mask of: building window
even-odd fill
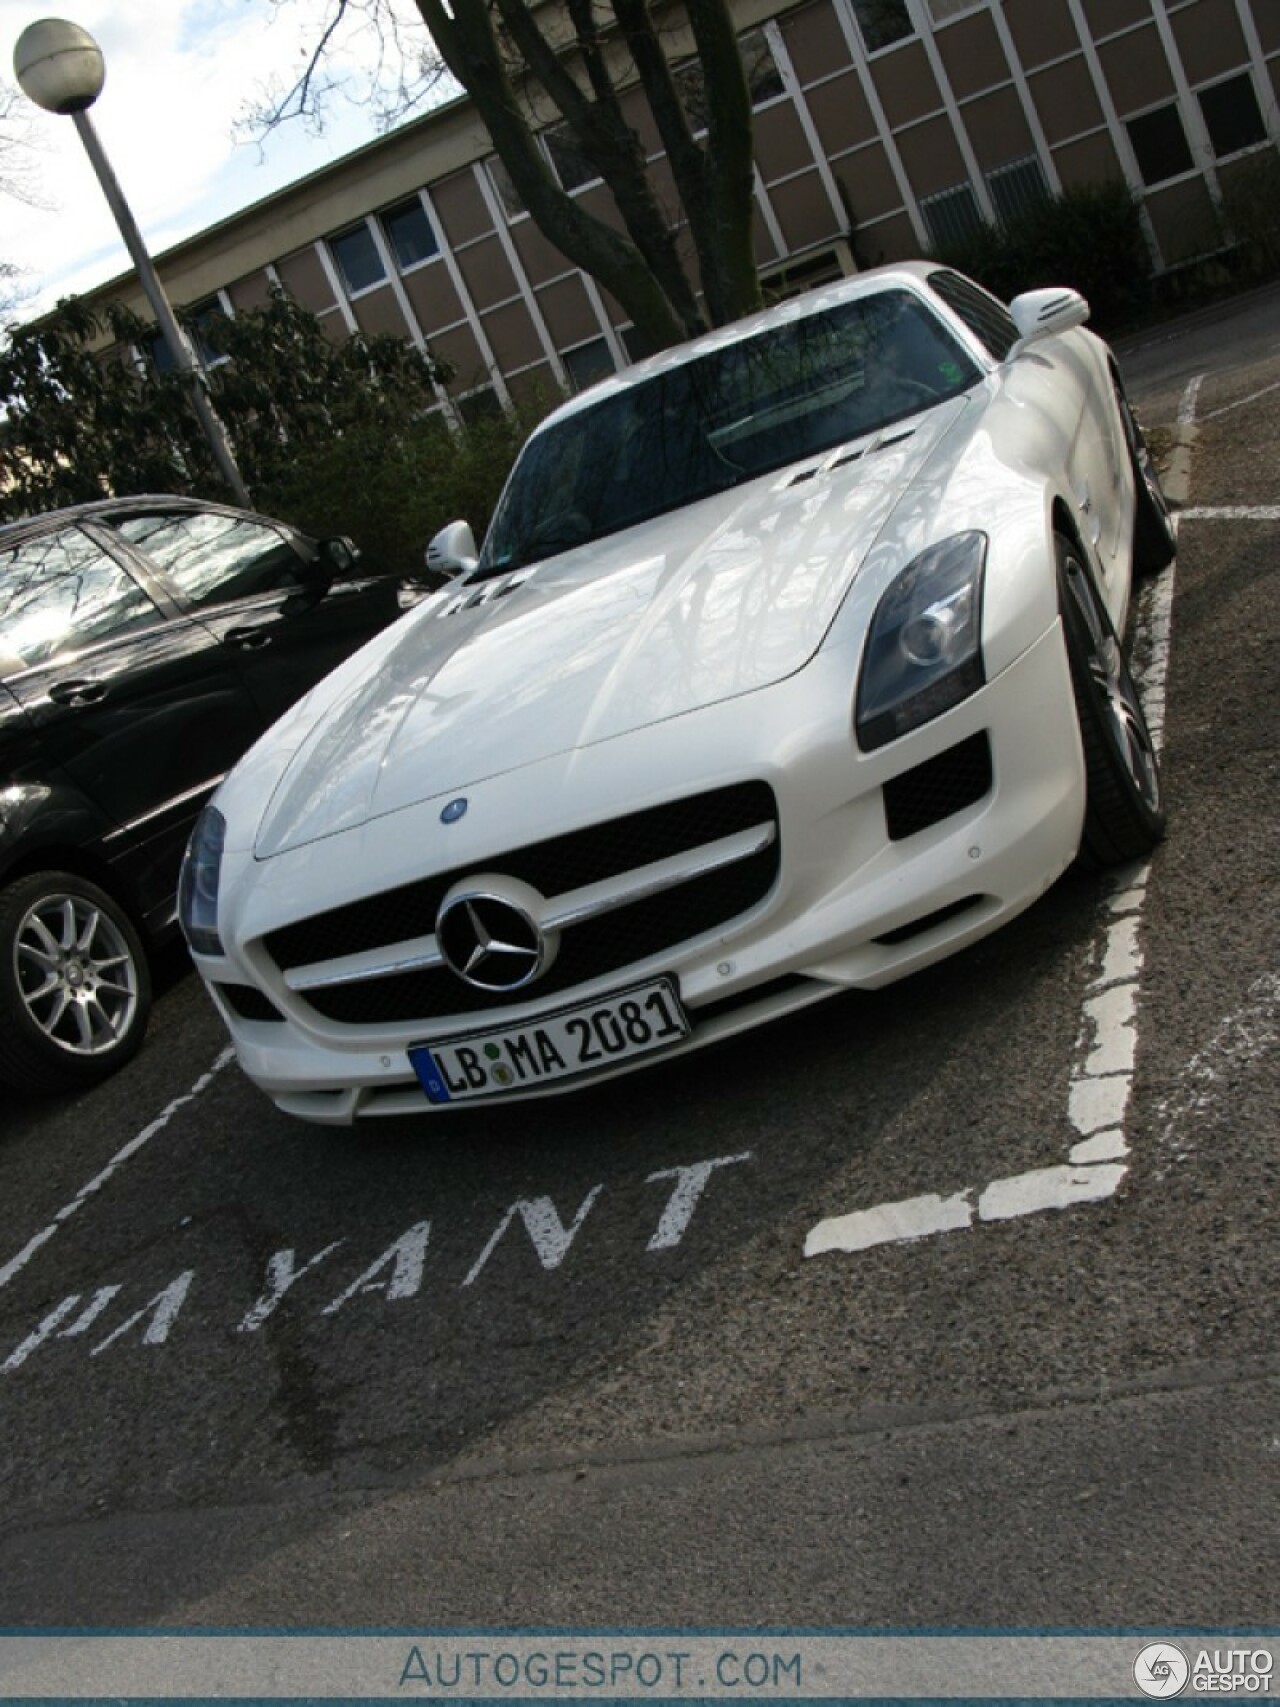
[[[504,212],[509,221],[527,213],[527,209],[505,165],[499,157],[495,155],[490,157],[486,164],[490,180]]]
[[[965,184],[929,197],[922,198],[919,205],[928,230],[931,244],[936,249],[943,249],[950,245],[963,242],[981,233],[983,226],[983,220],[972,188]]]
[[[988,173],[986,180],[997,217],[1001,222],[1008,222],[1035,204],[1047,198],[1048,188],[1042,167],[1037,157],[1029,156]]]
[[[916,33],[907,9],[906,0],[851,0],[866,50],[870,54]]]
[[[763,30],[755,28],[739,38],[739,47],[753,107],[759,107],[783,95],[786,89]],[[708,128],[704,69],[700,61],[694,60],[679,66],[674,73],[679,94],[691,127],[696,133]]]
[[[405,271],[437,255],[439,251],[439,243],[423,203],[419,197],[415,197],[386,211],[379,217],[400,271]]]
[[[218,298],[210,298],[183,311],[181,321],[201,365],[207,370],[230,359],[218,346],[217,322],[227,318]],[[174,371],[175,363],[167,341],[158,330],[146,339],[145,351],[156,372],[163,373]]]
[[[929,9],[934,22],[939,23],[959,14],[973,10],[979,5],[984,4],[984,0],[929,0]]]
[[[563,189],[570,193],[600,179],[601,173],[578,148],[570,128],[565,124],[543,133],[543,139],[554,171]]]
[[[629,362],[633,363],[641,361],[656,353],[656,347],[651,339],[638,327],[632,325],[620,329],[619,335]]]
[[[596,380],[614,373],[616,369],[606,338],[600,337],[564,353],[562,357],[573,391],[581,391]]]
[[[490,421],[500,418],[503,412],[499,401],[492,387],[484,387],[457,400],[456,406],[463,423],[468,427],[474,427],[485,421]]]
[[[1192,170],[1194,164],[1191,152],[1176,104],[1171,103],[1125,122],[1126,127],[1144,185],[1152,186]]]
[[[337,263],[346,288],[350,294],[354,295],[382,282],[386,276],[384,266],[368,224],[362,223],[348,231],[329,239],[329,247]]]
[[[1218,159],[1267,141],[1267,134],[1252,80],[1247,73],[1237,75],[1199,91],[1197,97],[1215,155]]]

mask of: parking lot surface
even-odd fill
[[[1280,1455],[1275,1340],[1280,938],[1274,581],[1280,545],[1280,295],[1271,290],[1132,341],[1121,356],[1145,423],[1181,449],[1186,488],[1176,568],[1143,586],[1135,647],[1162,736],[1171,833],[1148,865],[1099,881],[1072,872],[1016,924],[954,960],[882,993],[844,997],[742,1040],[575,1097],[332,1132],[290,1122],[241,1080],[195,978],[172,973],[141,1057],[95,1092],[52,1104],[10,1099],[0,1113],[0,1358],[5,1397],[0,1606],[9,1625],[1238,1625],[1275,1623]]]

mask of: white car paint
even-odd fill
[[[244,760],[215,797],[227,825],[216,899],[221,953],[194,956],[231,1030],[242,1066],[284,1109],[322,1121],[429,1109],[406,1050],[598,1000],[657,975],[672,977],[694,1028],[683,1052],[849,986],[875,987],[953,952],[1027,907],[1076,857],[1086,805],[1085,766],[1058,610],[1054,529],[1069,522],[1117,629],[1125,623],[1137,492],[1105,344],[1077,326],[1031,338],[1000,363],[930,290],[923,264],[867,274],[796,300],[620,375],[567,404],[540,432],[701,356],[877,291],[906,291],[928,304],[978,368],[966,392],[654,519],[503,573],[474,572],[425,602],[313,690]],[[749,779],[768,782],[776,798],[780,867],[766,897],[693,938],[541,997],[537,980],[481,1011],[350,1024],[317,1011],[308,978],[379,988],[403,966],[440,959],[434,917],[417,918],[395,945],[340,952],[312,968],[283,970],[263,939],[295,923],[444,871],[502,887],[543,919],[630,889],[626,872],[566,899],[511,885],[508,851]],[[987,538],[981,617],[983,684],[957,704],[870,752],[854,735],[854,701],[866,637],[880,600],[927,547],[975,531]],[[985,794],[902,838],[887,836],[883,787],[975,739],[989,742],[994,776]],[[247,1018],[230,1004],[247,985],[268,999]],[[443,822],[445,807],[464,799],[463,815]],[[494,1094],[548,1094],[532,1085]]]

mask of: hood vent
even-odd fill
[[[506,577],[500,580],[486,581],[473,590],[460,594],[446,605],[439,613],[440,620],[452,617],[465,610],[469,610],[485,604],[492,604],[517,589],[529,577],[526,573]]]
[[[798,472],[787,482],[788,486],[793,487],[813,479],[818,474],[828,472],[900,443],[914,436],[916,428],[911,427],[889,435],[881,434],[863,442],[842,448],[835,454]]]

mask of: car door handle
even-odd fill
[[[49,690],[49,698],[58,704],[70,706],[91,705],[102,701],[109,691],[106,683],[92,679],[74,679],[53,684]]]
[[[271,645],[272,637],[270,630],[264,626],[231,628],[226,632],[225,639],[227,643],[243,650],[257,650]]]

